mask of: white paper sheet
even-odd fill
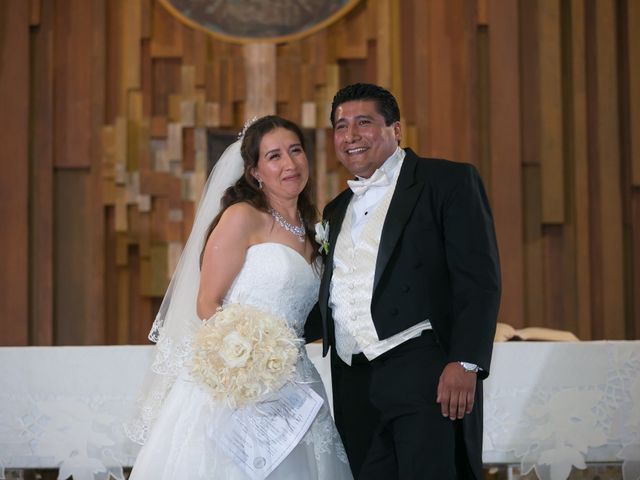
[[[233,414],[222,435],[213,437],[222,451],[232,459],[253,480],[263,480],[280,464],[300,441],[308,429],[323,403],[323,399],[307,385],[288,384],[279,391],[277,397],[272,400],[262,402],[255,406],[239,409]]]

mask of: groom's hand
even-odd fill
[[[446,365],[440,377],[437,392],[437,401],[441,406],[442,415],[453,420],[463,418],[465,414],[471,413],[474,401],[476,386],[476,378],[477,374],[473,372],[468,372],[457,362],[453,362]]]

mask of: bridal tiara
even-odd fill
[[[241,131],[239,132],[238,136],[238,140],[242,139],[244,136],[249,127],[258,120],[258,116],[255,116],[245,122],[243,127]]]

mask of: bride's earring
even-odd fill
[[[262,180],[261,179],[256,177],[256,179],[258,183],[258,187],[261,191],[263,187],[263,185]]]

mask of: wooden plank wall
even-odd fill
[[[518,327],[532,325],[572,330],[582,339],[640,338],[640,7],[634,0],[364,0],[337,23],[308,37],[278,45],[239,45],[220,40],[181,24],[155,0],[10,0],[0,3],[0,131],[3,137],[0,240],[5,258],[0,276],[0,345],[143,343],[187,235],[207,170],[207,130],[214,129],[237,131],[252,114],[279,113],[315,132],[315,178],[319,208],[343,188],[348,174],[335,160],[328,117],[331,99],[338,88],[354,81],[376,82],[394,91],[401,104],[404,144],[421,154],[469,162],[479,167],[492,202],[501,252],[504,289],[500,320]]]
[[[30,71],[29,50],[29,5],[21,0],[12,0],[0,3],[0,129],[3,141],[0,156],[0,243],[3,253],[0,282],[0,343],[7,345],[23,345],[29,342],[28,301],[29,262],[28,255],[29,146],[28,133],[29,120],[28,111],[24,106],[28,104]]]

